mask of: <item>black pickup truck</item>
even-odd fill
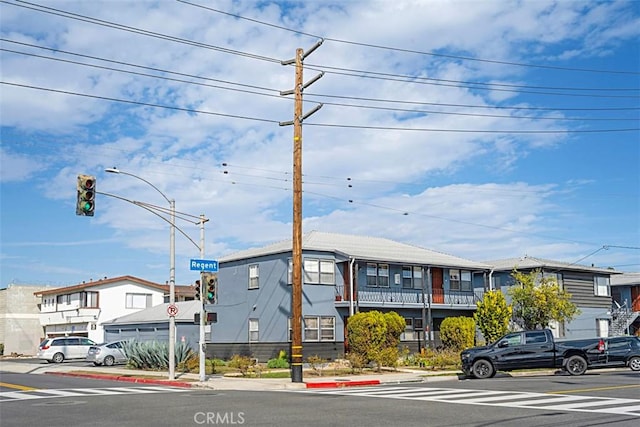
[[[603,338],[596,338],[566,341],[555,341],[550,330],[521,331],[508,334],[489,346],[469,348],[461,352],[462,369],[465,375],[482,379],[493,377],[497,371],[509,371],[519,369],[540,368],[563,369],[572,375],[583,375],[588,368],[623,366],[628,366],[634,371],[640,369],[640,338],[636,337]]]

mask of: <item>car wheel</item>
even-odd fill
[[[475,377],[479,379],[484,379],[493,377],[495,374],[495,369],[490,361],[482,359],[475,362],[472,367],[472,372]]]
[[[636,356],[634,356],[630,358],[628,362],[628,365],[632,371],[640,371],[640,357]]]
[[[104,359],[104,365],[107,366],[113,366],[115,362],[115,360],[113,356],[106,356]]]
[[[573,355],[568,358],[566,363],[565,368],[570,375],[581,375],[585,373],[587,369],[587,363],[585,359],[581,356],[577,355]]]
[[[52,361],[56,363],[61,363],[64,361],[64,357],[63,353],[57,353],[52,357]]]

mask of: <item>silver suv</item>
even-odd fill
[[[87,355],[90,346],[95,345],[95,342],[85,337],[78,337],[71,336],[67,337],[63,337],[47,338],[40,343],[37,354],[38,359],[45,360],[49,363],[53,362],[57,363],[61,363],[65,360],[70,359],[85,359]]]

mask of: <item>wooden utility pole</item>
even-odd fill
[[[293,266],[292,277],[292,346],[291,350],[292,382],[302,382],[302,365],[303,361],[302,340],[302,212],[302,117],[303,49],[297,48],[296,54],[295,89],[294,122],[293,155],[293,217],[292,250],[292,262]]]
[[[281,126],[294,124],[293,151],[293,219],[292,242],[292,282],[291,315],[292,343],[291,348],[291,376],[292,382],[303,382],[302,313],[302,124],[303,120],[320,109],[322,104],[303,116],[302,109],[303,105],[303,89],[319,79],[323,74],[319,75],[306,84],[303,83],[303,59],[323,43],[320,41],[305,54],[302,48],[297,49],[294,61],[283,61],[282,65],[290,65],[295,61],[295,87],[293,91],[280,92],[282,96],[294,93],[294,121],[280,123]]]

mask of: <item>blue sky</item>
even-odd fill
[[[94,217],[75,216],[77,174],[96,175],[97,191],[167,208],[167,202],[154,188],[131,176],[107,174],[105,168],[115,167],[148,180],[176,203],[176,211],[194,216],[205,215],[205,259],[217,259],[231,252],[292,238],[292,127],[278,125],[293,118],[293,97],[278,94],[294,87],[294,69],[279,62],[294,58],[296,48],[310,49],[322,36],[325,42],[305,59],[304,81],[324,71],[324,76],[304,90],[304,112],[323,102],[324,106],[303,124],[303,229],[384,237],[478,261],[527,256],[640,272],[640,2],[632,1],[370,1],[248,2],[244,1],[33,1],[0,3],[1,60],[0,109],[1,212],[0,287],[13,283],[61,286],[125,274],[164,283],[169,277],[169,225],[135,204],[99,193]],[[191,284],[197,275],[188,269],[188,260],[201,257],[199,248],[177,232],[176,239],[176,283]],[[175,224],[199,245],[200,231],[193,218]]]

